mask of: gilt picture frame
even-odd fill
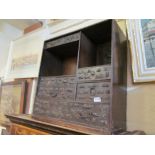
[[[133,74],[133,78],[134,82],[146,82],[155,81],[155,20],[153,19],[128,19],[126,23],[127,25],[127,29],[129,41],[129,46],[131,53],[132,68]]]

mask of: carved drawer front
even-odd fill
[[[107,79],[111,79],[111,66],[109,65],[103,65],[105,66],[90,67],[89,67],[78,69],[78,79],[79,81],[94,80],[100,80]]]
[[[39,83],[39,85],[45,87],[43,86],[47,86],[52,85],[56,83],[56,78],[54,77],[41,77]]]
[[[105,82],[99,83],[101,82],[97,82],[95,83],[79,83],[77,86],[77,92],[76,101],[86,103],[95,103],[93,104],[101,103],[108,104],[110,103],[111,91],[110,86],[110,82]]]
[[[95,103],[90,103],[74,102],[75,103],[71,103],[70,108],[70,120],[75,122],[78,123],[84,124],[91,127],[98,127],[103,128],[108,130],[109,122],[109,106],[102,103],[94,104]]]
[[[43,106],[40,105],[37,105],[34,112],[36,116],[43,116],[49,118],[54,118],[61,119],[66,121],[71,122],[78,124],[84,125],[92,127],[96,127],[103,128],[108,130],[109,122],[109,105],[106,105],[102,103],[95,104],[93,103],[72,102],[69,102],[57,101],[57,102],[50,103],[52,104],[47,108],[46,106],[46,110]],[[39,106],[41,107],[38,108],[38,106]],[[38,109],[37,111],[37,107]]]
[[[60,84],[72,83],[76,83],[76,77],[72,76],[62,76],[60,77],[56,77],[57,83]]]
[[[43,97],[47,96],[47,97],[51,96],[55,96],[55,94],[56,94],[58,90],[56,89],[58,89],[57,86],[56,78],[50,77],[42,77],[39,82],[38,87],[37,96],[45,96]]]
[[[43,105],[47,103],[41,102],[44,104],[38,104],[38,102],[35,106],[34,111],[35,115],[54,118],[66,119],[71,117],[70,112],[69,102],[61,101],[57,100],[59,101],[53,102],[49,101],[47,106],[46,107]]]
[[[57,112],[63,108],[63,106],[59,105],[59,101],[67,102],[76,100],[75,99],[76,89],[75,77],[51,77],[51,79],[49,78],[41,79],[39,84],[37,94],[35,99],[34,108],[33,110],[35,114],[39,114],[41,115],[45,114],[47,116],[51,114],[52,116],[51,110]]]
[[[75,97],[76,82],[75,84],[76,78],[74,77],[70,77],[72,76],[67,77],[63,76],[65,77],[45,77],[40,80],[38,88],[37,97],[40,98],[44,99],[49,100],[49,99],[54,101],[57,100],[64,100],[73,101]]]
[[[57,98],[58,100],[69,101],[73,101],[75,98],[76,84],[73,79],[73,82],[72,79],[66,78],[59,78],[58,80],[57,78],[58,93]]]

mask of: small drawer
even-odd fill
[[[86,103],[100,103],[109,104],[110,102],[111,93],[110,82],[106,82],[100,83],[101,82],[96,82],[94,83],[79,83],[77,86],[77,90],[76,101],[78,101]]]
[[[90,67],[89,67],[78,69],[78,79],[79,81],[94,80],[100,80],[107,79],[111,79],[111,66],[109,65],[103,65],[105,66]]]
[[[109,105],[106,105],[102,103],[98,104],[91,103],[75,102],[70,106],[70,114],[72,117],[71,116],[71,121],[76,121],[74,122],[82,123],[86,125],[96,127],[100,127],[106,129],[108,129],[109,123]]]

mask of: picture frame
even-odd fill
[[[6,72],[4,78],[5,79],[7,80],[12,79],[29,78],[38,77],[40,65],[42,54],[44,42],[46,39],[48,35],[48,32],[46,28],[44,27],[26,34],[11,42],[10,46]]]
[[[34,101],[35,100],[36,90],[37,90],[38,78],[26,78],[24,79],[14,79],[16,80],[14,81],[25,80],[26,84],[26,89],[25,96],[26,100],[25,98],[25,104],[24,113],[27,114],[32,114]]]
[[[126,22],[129,42],[129,46],[131,53],[132,68],[133,76],[133,81],[136,82],[146,82],[155,81],[155,32],[155,20],[153,19],[128,19]]]
[[[8,123],[8,119],[5,116],[5,114],[19,114],[24,113],[26,100],[26,81],[24,80],[20,80],[18,81],[14,81],[10,82],[2,83],[0,91],[0,122],[2,125]]]

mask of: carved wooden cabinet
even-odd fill
[[[113,134],[117,132],[126,130],[126,88],[127,84],[126,77],[127,60],[126,39],[124,35],[114,20],[106,20],[106,21],[93,25],[72,33],[45,41],[40,70],[38,86],[34,106],[32,118],[38,119],[51,124],[52,127],[55,118],[54,124],[59,124],[59,131],[67,126],[70,132],[63,132],[66,134],[75,133],[72,131],[79,131],[76,133],[95,134]],[[80,131],[78,130],[80,125]]]

